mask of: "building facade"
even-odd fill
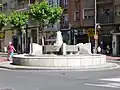
[[[29,4],[35,3],[37,1],[43,1],[41,0],[1,0],[1,3],[3,6],[1,10],[1,11],[7,15],[9,15],[12,11],[17,10],[15,11],[19,11],[21,12],[27,10],[29,8]],[[28,35],[27,34],[28,38],[28,42],[30,42],[30,38],[32,35],[32,39],[33,43],[39,43],[40,45],[41,39],[41,32],[37,29],[39,28],[34,27],[36,26],[36,23],[33,21],[29,20],[28,25],[29,26]],[[56,31],[60,29],[60,24],[59,22],[53,25],[54,26],[46,27],[44,28],[45,34],[44,32],[45,44],[49,44],[51,41],[54,42],[55,42],[55,36],[54,38],[55,33],[51,33],[51,31]],[[5,35],[5,37],[2,43],[0,44],[2,45],[1,48],[4,48],[2,47],[7,46],[9,41],[13,41],[15,44],[16,49],[17,47],[17,43],[21,43],[21,42],[22,41],[18,42],[18,36],[17,38],[15,30],[14,32],[11,30],[6,30]],[[48,0],[49,4],[58,4],[59,6],[60,2],[59,0],[58,0]],[[26,46],[25,43],[25,38],[24,39],[22,42],[22,50],[23,52],[25,47]],[[9,24],[8,27],[6,28],[9,28]],[[25,37],[25,34],[24,36]]]
[[[49,4],[55,4],[57,3],[59,5],[63,8],[63,12],[60,23],[56,23],[55,25],[49,27],[45,27],[44,29],[45,33],[44,32],[45,40],[45,44],[50,44],[52,41],[52,45],[55,41],[55,32],[50,32],[53,31],[61,30],[63,35],[64,42],[65,42],[68,44],[86,43],[91,42],[92,44],[93,47],[94,45],[94,35],[95,17],[95,0],[48,0]],[[102,48],[102,49],[106,50],[109,45],[109,54],[118,55],[120,55],[120,49],[119,51],[120,46],[119,42],[120,30],[120,0],[96,0],[97,12],[97,23],[99,23],[101,27],[102,28],[97,30],[97,32],[99,37],[98,46],[99,44]],[[40,0],[0,0],[3,5],[3,8],[0,8],[0,12],[1,11],[9,15],[10,12],[14,10],[21,11],[28,9],[30,3],[35,3],[35,1],[42,1]],[[29,26],[31,26],[30,30],[27,30],[33,33],[32,34],[33,39],[32,37],[34,43],[40,43],[41,35],[40,31],[35,27],[32,26],[34,26],[34,22],[33,21],[29,21]],[[16,32],[8,31],[6,31],[5,34],[5,39],[0,39],[1,45],[2,43],[1,47],[8,44],[8,42],[16,38],[15,35]],[[30,37],[30,34],[27,36]]]
[[[94,46],[94,42],[95,22],[95,0],[61,0],[61,5],[64,9],[64,12],[61,21],[61,28],[62,32],[70,32],[69,37],[71,37],[71,43],[74,42],[74,44],[81,43],[86,43],[91,42],[92,44],[92,46]],[[116,8],[118,12],[118,6],[116,7],[115,3],[118,4],[119,0],[96,0],[97,12],[97,23],[99,23],[101,27],[100,31],[97,27],[97,32],[99,37],[98,44],[99,45],[102,47],[104,46],[104,48],[102,49],[106,50],[109,45],[110,49],[109,52],[111,55],[113,51],[112,46],[112,39],[114,28],[118,26],[114,25],[116,22],[117,24],[117,20],[119,21],[118,17],[115,16],[115,14]],[[68,7],[63,7],[66,5]],[[120,12],[116,13],[119,14],[119,13]]]
[[[118,0],[114,0],[114,5],[113,3],[114,7],[113,6],[114,10],[114,25],[115,23],[112,37],[112,43],[113,55],[120,55],[120,42],[119,44],[120,40],[120,37],[119,39],[120,35],[120,1]]]

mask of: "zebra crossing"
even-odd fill
[[[108,78],[98,79],[97,82],[92,82],[94,83],[90,82],[92,83],[84,83],[85,87],[86,86],[98,87],[109,88],[120,89],[120,77],[116,78]]]

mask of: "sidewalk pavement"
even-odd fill
[[[3,62],[7,61],[7,58],[5,57],[0,57],[0,63]]]
[[[106,56],[106,59],[109,60],[120,60],[120,57],[108,56]]]

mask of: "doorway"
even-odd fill
[[[116,35],[116,49],[117,53],[116,53],[119,57],[120,55],[120,35]]]

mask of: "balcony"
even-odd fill
[[[28,8],[28,4],[27,3],[25,4],[20,4],[18,5],[17,3],[16,10],[21,10],[26,8],[27,9]]]
[[[97,18],[97,22],[101,24],[113,23],[113,15],[112,14],[110,15],[99,15]]]
[[[97,4],[105,4],[112,3],[112,0],[97,0]]]
[[[83,19],[83,26],[93,26],[94,24],[94,19]]]
[[[115,15],[114,18],[114,23],[120,23],[120,16]]]

